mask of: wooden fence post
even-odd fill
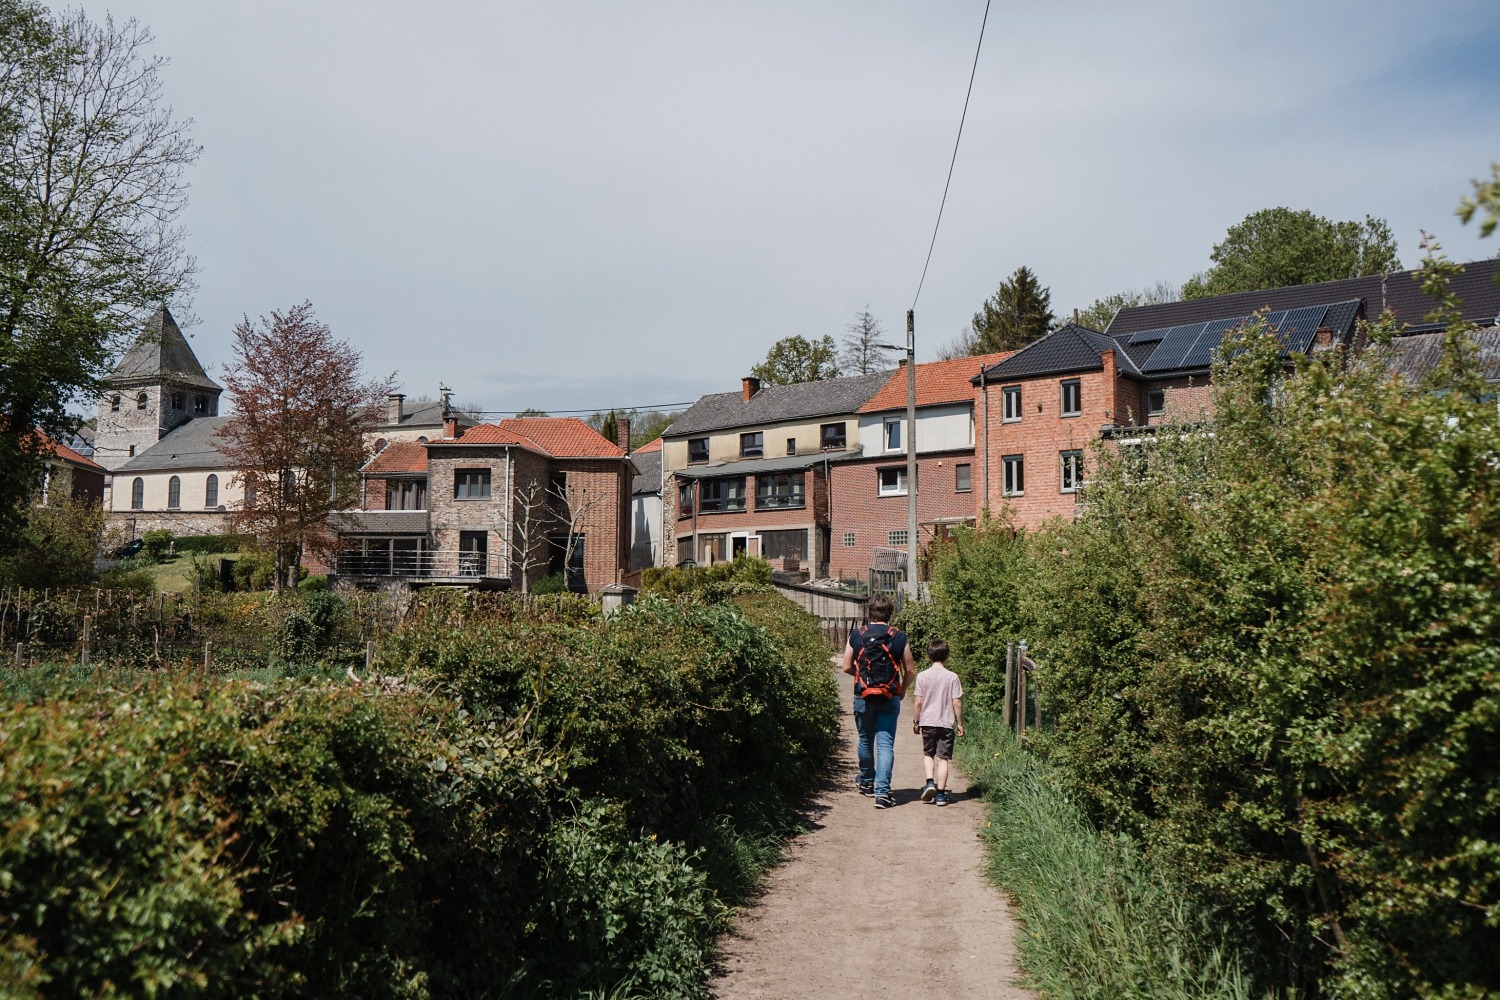
[[[373,640],[367,640],[365,652],[365,668],[367,672],[372,670],[374,659],[374,652],[375,644]]]
[[[15,669],[18,673],[22,668],[24,660],[24,642],[17,641],[15,649]]]
[[[211,671],[212,665],[212,640],[205,640],[204,646],[203,665],[203,669],[205,673]]]
[[[1041,700],[1042,696],[1042,688],[1039,676],[1034,683],[1034,727],[1037,731],[1041,731],[1043,721]]]
[[[81,666],[85,667],[89,666],[91,635],[91,628],[93,619],[92,615],[85,614],[83,618],[81,653]]]
[[[1015,646],[1014,642],[1007,642],[1005,656],[1005,668],[1003,692],[1003,723],[1007,730],[1011,730],[1013,723],[1014,679],[1014,656]]]

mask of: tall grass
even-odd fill
[[[997,717],[975,707],[966,710],[966,739],[959,745],[958,760],[990,807],[983,835],[989,849],[989,875],[1016,903],[1023,928],[1019,941],[1020,961],[1027,983],[1049,998],[1119,998],[1251,1000],[1252,985],[1210,921],[1165,890],[1129,839],[1101,834],[1048,777],[1043,766],[1020,749]]]

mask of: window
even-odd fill
[[[841,422],[820,425],[820,446],[822,450],[844,450],[847,445],[846,424]]]
[[[955,492],[972,492],[972,465],[965,463],[955,465]]]
[[[201,395],[196,395],[194,401],[194,414],[200,416],[208,414],[208,403],[207,398]]]
[[[122,399],[120,395],[116,394],[111,397],[110,408],[112,412],[118,412],[121,408]]]
[[[802,473],[791,473],[775,475],[760,475],[756,477],[757,488],[756,509],[800,508],[805,506],[804,493],[804,477]]]
[[[1024,456],[1018,455],[1011,455],[1002,457],[1003,473],[1003,494],[1009,496],[1018,496],[1024,494]]]
[[[426,483],[419,480],[388,480],[386,484],[386,510],[426,510]]]
[[[905,495],[907,491],[905,467],[891,467],[878,470],[878,496]]]
[[[884,446],[886,451],[895,451],[902,450],[902,421],[898,419],[884,421]]]
[[[466,500],[487,499],[491,496],[491,469],[455,469],[454,498]]]
[[[459,531],[459,546],[458,573],[462,576],[486,576],[489,568],[487,555],[488,531]]]
[[[1083,464],[1083,452],[1079,450],[1065,450],[1060,453],[1060,492],[1065,493],[1076,492],[1082,484]]]
[[[181,505],[181,478],[175,475],[169,478],[167,507],[170,509],[179,509]]]
[[[853,532],[845,532],[843,536],[843,546],[846,548],[853,548],[856,544],[856,534]]]
[[[217,475],[211,474],[206,478],[205,493],[205,499],[204,506],[211,509],[217,507],[219,504],[218,494],[219,490],[219,483]]]
[[[144,497],[144,482],[142,478],[136,477],[132,481],[131,504],[131,510],[142,510]]]
[[[256,485],[250,482],[246,482],[244,488],[244,506],[247,508],[255,508],[258,498],[258,493]]]
[[[693,486],[691,481],[679,485],[678,492],[678,518],[690,517],[693,512]]]
[[[887,545],[895,547],[905,547],[908,542],[908,529],[889,530]]]
[[[1019,422],[1022,418],[1022,386],[1016,385],[1003,388],[1003,422]]]
[[[549,474],[547,491],[549,496],[562,501],[566,501],[568,496],[567,489],[567,474],[563,472],[554,472]]]
[[[700,485],[700,511],[704,513],[734,511],[744,511],[746,502],[744,477],[704,479]]]
[[[171,395],[171,405],[173,410],[180,411],[184,409],[184,394],[180,392],[173,392]]]
[[[697,463],[706,463],[709,459],[709,438],[700,438],[688,439],[688,460],[690,464]]]
[[[1061,382],[1061,415],[1065,417],[1072,416],[1077,416],[1081,414],[1081,382],[1075,378]]]
[[[768,559],[790,559],[805,560],[807,556],[808,531],[804,530],[788,530],[762,531],[759,534],[761,556]]]
[[[756,458],[763,456],[763,432],[752,432],[740,434],[740,458]]]
[[[786,456],[795,456],[797,453],[796,442],[796,438],[786,438]]]
[[[1158,416],[1163,414],[1165,407],[1165,389],[1153,389],[1148,391],[1147,396],[1147,412],[1149,416]]]
[[[138,394],[136,401],[136,410],[147,410],[148,395],[143,391]]]

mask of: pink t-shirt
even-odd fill
[[[953,701],[962,697],[963,691],[959,677],[943,665],[934,663],[919,673],[915,683],[915,695],[921,702],[921,710],[917,725],[945,728],[954,728]]]

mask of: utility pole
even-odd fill
[[[918,516],[917,512],[918,490],[917,478],[916,385],[914,342],[914,309],[908,309],[906,319],[907,340],[906,345],[908,384],[907,417],[907,485],[908,507],[908,595],[913,600],[918,599],[920,591],[918,576]]]

